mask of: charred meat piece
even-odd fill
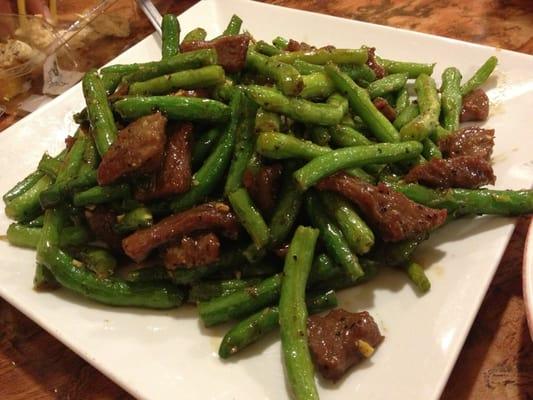
[[[396,118],[396,112],[393,107],[389,104],[387,100],[381,97],[376,97],[373,101],[374,106],[390,121],[393,122]]]
[[[366,63],[374,72],[376,76],[376,79],[380,79],[384,77],[386,74],[384,67],[379,64],[376,59],[375,54],[375,48],[371,47],[372,48],[367,48],[368,52],[368,58]]]
[[[205,98],[210,98],[212,93],[212,90],[208,88],[198,88],[194,89],[180,89],[176,92],[173,95],[186,97]]]
[[[85,210],[85,216],[90,229],[97,240],[104,242],[113,252],[122,254],[122,247],[121,245],[122,237],[113,229],[117,221],[117,214],[112,210],[104,206],[98,206],[93,210]]]
[[[278,257],[283,258],[287,255],[289,248],[289,243],[284,243],[272,249],[273,253]]]
[[[178,244],[170,246],[164,250],[164,264],[167,269],[186,268],[193,268],[198,266],[207,265],[218,261],[220,249],[220,242],[217,236],[212,233],[207,233],[194,236],[184,236]]]
[[[290,52],[303,51],[308,51],[316,49],[315,47],[308,44],[304,42],[299,42],[295,40],[291,39],[290,39],[287,46],[285,50]]]
[[[410,170],[404,178],[405,182],[417,182],[431,187],[440,188],[478,188],[487,184],[493,184],[495,181],[495,176],[493,172],[492,167],[488,161],[480,157],[470,156],[461,156],[447,159],[434,159],[424,164],[416,166]]]
[[[368,312],[351,313],[342,309],[334,309],[324,316],[315,315],[308,318],[308,338],[310,351],[314,362],[323,377],[334,381],[339,380],[349,368],[369,357],[373,351],[384,339],[379,330],[378,326]]]
[[[245,34],[233,35],[221,37],[210,41],[190,41],[181,44],[181,51],[186,52],[208,48],[214,48],[218,57],[218,64],[222,66],[226,72],[238,72],[243,69],[245,64],[247,51],[250,39],[250,35]]]
[[[172,134],[169,135],[164,158],[161,169],[158,172],[155,181],[148,190],[141,190],[136,193],[136,198],[141,201],[145,201],[164,197],[185,192],[190,188],[192,178],[191,161],[191,152],[193,125],[188,122],[178,125]]]
[[[447,211],[429,208],[412,201],[402,194],[393,190],[382,183],[375,186],[343,173],[338,173],[322,180],[316,187],[320,190],[327,190],[336,192],[344,196],[357,205],[364,215],[365,219],[377,229],[385,242],[395,242],[415,237],[420,234],[431,230],[443,224],[447,216]]]
[[[459,130],[439,141],[439,147],[443,154],[443,156],[449,158],[461,156],[476,156],[486,160],[490,160],[494,144],[494,130],[475,127],[470,127]]]
[[[160,167],[164,152],[166,140],[165,129],[167,120],[160,112],[137,119],[119,132],[117,139],[103,156],[97,172],[97,177],[99,185],[107,185],[112,183],[122,177],[129,175],[135,172],[146,173],[154,172]]]
[[[270,212],[274,208],[276,199],[279,189],[282,167],[280,163],[267,166],[262,166],[255,176],[249,169],[246,172],[243,179],[243,183],[252,198],[261,211],[266,212]]]
[[[483,89],[477,89],[464,96],[462,100],[462,107],[460,115],[460,122],[475,121],[484,121],[488,118],[489,110],[489,101],[488,97]]]
[[[130,258],[136,262],[140,262],[146,258],[153,249],[193,232],[220,229],[228,236],[234,238],[237,236],[239,227],[236,217],[231,211],[230,207],[223,203],[217,202],[210,202],[173,215],[168,216],[151,227],[139,230],[127,237],[122,242],[122,247],[124,251]]]

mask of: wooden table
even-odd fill
[[[524,217],[518,220],[515,230],[441,399],[446,400],[498,400],[502,399],[523,400],[533,399],[533,343],[528,334],[521,288],[521,271],[523,247],[530,218]],[[533,3],[529,0],[479,0],[475,2],[464,2],[448,0],[266,0],[270,3],[445,36],[533,54]],[[128,394],[0,298],[0,394],[0,400],[30,399],[130,399]],[[169,8],[180,13],[196,1],[175,1]],[[137,29],[147,29],[147,23]]]

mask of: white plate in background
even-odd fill
[[[67,292],[39,293],[31,290],[36,253],[0,243],[0,295],[136,397],[156,399],[287,399],[278,338],[274,334],[228,362],[221,361],[216,354],[219,342],[228,325],[210,330],[204,329],[199,322],[194,308],[188,307],[164,312],[106,307]],[[424,297],[417,296],[403,275],[394,271],[385,271],[373,282],[341,293],[341,305],[351,310],[369,310],[379,323],[386,338],[372,359],[353,370],[336,386],[319,381],[321,399],[438,399],[492,277],[513,227],[511,218],[470,218],[453,222],[436,232],[417,254],[417,259],[427,266],[433,289]],[[495,170],[498,179],[496,187],[516,189],[532,186],[533,178],[531,107],[533,100],[533,57],[521,54],[429,35],[240,0],[209,0],[200,2],[180,16],[180,23],[184,32],[198,26],[206,28],[210,36],[219,35],[234,12],[244,19],[244,27],[257,38],[268,40],[280,35],[318,45],[332,44],[341,47],[375,46],[379,54],[387,58],[437,63],[434,76],[438,79],[445,66],[456,65],[467,78],[491,55],[497,55],[500,61],[495,78],[490,80],[488,94],[493,105],[487,126],[496,129]],[[62,148],[64,137],[76,130],[71,115],[85,105],[79,85],[0,134],[0,193],[4,192],[34,168],[44,151],[55,152]],[[159,41],[152,35],[118,57],[114,62],[125,63],[160,59]],[[10,221],[1,213],[0,232],[5,232]]]

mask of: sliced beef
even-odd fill
[[[421,233],[429,231],[443,224],[447,216],[447,211],[429,208],[412,201],[402,194],[393,190],[382,183],[375,186],[343,173],[338,173],[322,180],[316,187],[320,190],[327,190],[336,192],[344,196],[356,204],[364,215],[365,219],[377,229],[385,242],[395,242],[415,237]]]
[[[280,245],[272,249],[273,253],[278,257],[283,258],[287,255],[289,248],[289,243],[285,243]]]
[[[292,39],[290,39],[287,46],[285,50],[290,52],[303,51],[308,51],[316,49],[315,47],[308,44],[304,42],[299,42]]]
[[[462,100],[462,107],[460,115],[460,122],[475,121],[484,121],[488,118],[489,110],[489,101],[488,97],[483,89],[477,89],[464,96]]]
[[[218,64],[222,66],[227,72],[238,72],[243,69],[245,64],[247,51],[250,39],[250,35],[245,34],[233,35],[221,37],[210,41],[190,41],[181,44],[181,51],[186,52],[209,48],[214,48],[218,57]]]
[[[228,236],[234,238],[237,236],[239,227],[237,219],[226,204],[218,202],[210,202],[173,215],[168,216],[151,227],[139,230],[127,237],[122,242],[122,247],[124,251],[130,258],[136,262],[140,262],[146,258],[152,250],[160,246],[180,238],[185,235],[193,232],[209,230],[220,230]]]
[[[379,330],[378,326],[368,312],[351,313],[342,309],[334,309],[324,316],[314,315],[307,319],[309,348],[314,362],[324,378],[336,381],[352,366],[360,362],[371,355],[373,348],[377,347],[384,339]]]
[[[384,77],[386,74],[384,67],[379,64],[376,59],[375,52],[375,48],[371,47],[372,48],[367,48],[368,54],[368,58],[366,63],[374,72],[376,76],[376,79],[380,79]]]
[[[267,166],[262,166],[255,175],[249,170],[247,170],[244,176],[243,183],[249,192],[252,198],[261,211],[266,212],[270,212],[274,208],[275,202],[279,189],[282,170],[281,164],[274,164]]]
[[[424,164],[413,167],[403,179],[407,182],[417,182],[431,187],[442,188],[478,188],[487,184],[493,184],[495,181],[495,176],[493,172],[492,167],[488,161],[480,157],[472,156],[460,156],[447,159],[434,159]]]
[[[166,140],[165,129],[167,119],[160,113],[154,114],[142,117],[133,122],[119,132],[117,139],[103,156],[97,172],[97,177],[99,185],[107,185],[116,181],[120,178],[131,174],[135,172],[144,173],[148,173],[153,172],[160,167],[164,152]]]
[[[393,122],[396,118],[396,112],[394,108],[389,104],[387,100],[381,97],[376,97],[373,101],[373,103],[378,110],[390,121]]]
[[[447,137],[439,141],[439,147],[443,154],[443,156],[448,158],[460,156],[475,156],[490,160],[494,144],[494,130],[475,127],[470,127],[468,128],[460,129]]]
[[[206,233],[193,236],[184,236],[178,244],[166,248],[164,252],[164,263],[167,269],[186,268],[195,268],[193,267],[208,265],[219,260],[220,246],[220,242],[217,236],[213,233]]]
[[[113,229],[117,221],[117,214],[109,208],[100,205],[93,210],[85,210],[85,216],[90,229],[97,240],[104,242],[108,247],[116,253],[122,253],[122,247],[121,245],[122,237]]]
[[[191,159],[191,152],[193,125],[188,122],[177,125],[173,132],[169,135],[162,165],[155,178],[149,188],[138,191],[135,196],[138,200],[143,201],[166,197],[170,195],[182,193],[189,190],[192,178]]]

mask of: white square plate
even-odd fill
[[[219,341],[228,326],[208,330],[201,327],[194,308],[188,306],[169,312],[111,308],[87,301],[66,291],[39,294],[31,289],[36,254],[0,242],[0,294],[55,336],[138,398],[165,399],[287,399],[277,335],[273,335],[224,363],[216,355]],[[386,339],[372,359],[353,370],[337,386],[318,381],[322,399],[437,399],[455,361],[512,230],[512,218],[472,218],[451,223],[434,234],[417,254],[418,260],[429,267],[428,274],[433,284],[430,294],[418,297],[400,272],[385,271],[372,283],[341,293],[341,305],[351,310],[369,310],[379,322]],[[244,27],[256,37],[269,40],[278,35],[319,45],[332,44],[341,47],[358,47],[363,44],[375,46],[379,54],[387,58],[438,63],[434,76],[438,78],[445,66],[455,65],[468,77],[491,55],[497,55],[500,61],[495,77],[490,81],[488,94],[493,104],[488,126],[497,130],[494,158],[498,187],[516,189],[530,187],[533,180],[531,109],[533,102],[533,57],[521,54],[423,34],[245,1],[206,0],[197,4],[179,17],[183,32],[202,25],[213,36],[221,33],[233,12],[244,19]],[[53,153],[62,147],[64,137],[76,130],[71,115],[85,105],[79,85],[0,134],[0,193],[4,192],[33,169],[44,151]],[[151,35],[113,61],[119,63],[139,62],[160,59],[159,39]],[[0,232],[5,232],[10,221],[1,213]]]

